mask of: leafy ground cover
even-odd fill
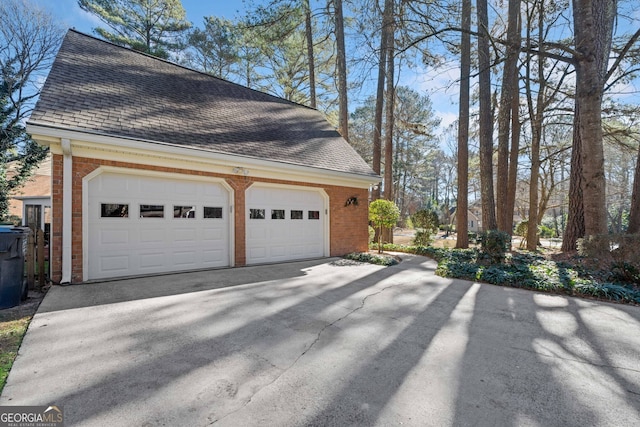
[[[493,262],[477,248],[465,249],[451,249],[404,245],[384,244],[383,251],[404,252],[427,256],[438,261],[437,274],[443,277],[456,278],[518,288],[530,289],[538,291],[594,298],[632,304],[640,304],[640,273],[631,265],[603,265],[577,255],[559,256],[555,253],[536,253],[524,251],[511,251],[500,264]]]
[[[351,260],[356,261],[379,265],[388,266],[398,264],[398,259],[392,255],[386,254],[363,253],[351,253],[344,256],[344,258]]]

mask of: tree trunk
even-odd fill
[[[478,24],[479,78],[479,141],[481,192],[482,216],[482,226],[484,231],[497,229],[497,223],[495,213],[495,203],[493,183],[493,124],[491,98],[490,61],[488,22],[488,7],[487,0],[478,0],[477,5]]]
[[[640,233],[640,147],[639,145],[638,154],[635,170],[633,187],[632,194],[630,213],[629,218],[629,223],[627,233],[631,234]]]
[[[540,136],[539,131],[534,131],[532,136],[531,153],[531,168],[529,194],[529,211],[527,237],[527,250],[534,251],[537,249],[538,237],[538,224],[539,220],[538,215],[538,189],[539,181],[540,159]],[[538,126],[538,124],[532,124],[533,125]]]
[[[313,32],[309,0],[305,0],[304,4],[305,10],[305,31],[307,46],[307,51],[309,74],[310,107],[315,109],[317,105],[316,102],[315,62],[313,40]]]
[[[519,96],[517,96],[512,98],[511,129],[511,142],[509,168],[508,186],[506,206],[506,209],[512,220],[514,215],[518,176],[518,166],[520,137],[520,128],[521,130],[519,107],[520,107]]]
[[[606,208],[603,139],[601,110],[605,80],[611,46],[614,22],[617,11],[617,0],[573,0],[574,27],[576,51],[575,59],[576,71],[576,103],[579,107],[579,123],[582,146],[581,152],[583,197],[585,229],[585,235],[607,234],[607,215]]]
[[[518,84],[518,57],[520,42],[519,24],[520,8],[520,0],[509,0],[508,13],[507,46],[507,54],[503,70],[502,86],[498,119],[498,161],[496,187],[497,201],[502,208],[497,208],[497,221],[499,230],[512,234],[513,228],[513,210],[510,211],[508,202],[509,172],[509,135],[513,105],[513,99],[519,97]]]
[[[385,164],[384,175],[384,199],[394,201],[393,186],[393,140],[394,120],[395,90],[394,73],[395,69],[394,52],[394,37],[395,35],[393,17],[394,9],[394,4],[393,0],[389,0],[385,5],[385,14],[387,14],[386,6],[391,6],[388,12],[391,17],[390,23],[388,29],[388,33],[386,63],[386,86],[385,109],[385,153],[384,160]]]
[[[337,64],[339,103],[339,117],[338,130],[343,137],[348,141],[348,105],[347,94],[346,57],[344,33],[344,26],[343,15],[342,0],[333,0],[334,5],[337,59]]]
[[[544,213],[538,211],[540,168],[541,164],[540,159],[540,147],[542,138],[544,114],[545,92],[546,86],[544,76],[544,69],[545,61],[544,52],[540,52],[537,56],[536,66],[537,65],[538,86],[535,107],[533,104],[533,94],[531,86],[532,79],[531,74],[531,65],[530,54],[527,63],[527,96],[532,135],[531,148],[531,165],[529,195],[529,209],[527,238],[527,250],[534,251],[537,249],[538,239],[538,229],[539,217]],[[539,2],[537,30],[538,30],[538,38],[537,43],[542,48],[544,40],[544,1]],[[529,39],[531,31],[527,30]]]
[[[394,0],[386,0],[385,5],[385,13],[388,17],[386,66],[386,79],[385,120],[385,153],[384,160],[385,164],[384,175],[384,199],[394,201],[393,182],[393,142],[394,124],[395,84],[394,80],[395,62],[394,41],[395,33],[394,10]],[[393,228],[389,228],[384,240],[389,243],[393,243]]]
[[[456,248],[468,248],[468,147],[469,129],[470,85],[469,81],[470,75],[471,52],[470,43],[471,15],[471,0],[462,0],[462,6],[461,25],[463,30],[461,36],[461,67],[458,136],[458,154],[457,173],[458,177],[457,192],[456,223]]]
[[[579,119],[580,115],[578,111],[579,107],[576,103],[574,115],[574,124],[571,160],[570,182],[568,200],[568,214],[566,227],[561,248],[562,252],[571,252],[577,250],[577,240],[585,236],[584,209],[583,205],[582,182],[582,139],[580,133]]]
[[[383,12],[383,22],[381,31],[380,50],[379,54],[378,75],[377,83],[373,140],[373,169],[376,174],[381,175],[381,170],[382,144],[381,145],[382,134],[384,98],[385,76],[386,59],[389,27],[390,25],[388,13]],[[381,191],[380,186],[373,189],[372,200],[380,199]],[[385,10],[388,4],[393,0],[385,0]]]

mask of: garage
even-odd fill
[[[85,219],[87,238],[85,245],[86,280],[111,278],[229,266],[231,262],[230,253],[231,230],[230,205],[230,192],[222,182],[217,182],[183,179],[173,176],[149,176],[114,172],[99,171],[85,179],[84,191],[88,194]]]
[[[328,256],[328,236],[327,197],[323,190],[288,186],[272,186],[255,184],[246,191],[246,264],[258,264]]]
[[[36,142],[50,149],[52,205],[50,256],[51,279],[62,284],[79,282],[222,267],[234,267],[333,256],[368,250],[368,193],[381,179],[320,111],[91,37],[73,30],[68,30],[27,124],[27,131]]]

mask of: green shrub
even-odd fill
[[[373,243],[373,242],[375,238],[375,229],[371,226],[369,224],[368,229],[368,236],[369,234],[368,242],[369,244]]]
[[[605,259],[611,257],[610,239],[609,235],[602,234],[598,235],[591,235],[577,240],[577,249],[580,256],[601,259]]]
[[[379,234],[378,245],[381,246],[382,234],[382,228],[391,228],[395,226],[399,218],[400,214],[399,209],[395,203],[391,201],[382,199],[378,199],[369,204],[369,219],[378,229]],[[383,250],[379,249],[380,253]]]
[[[521,237],[525,237],[527,236],[528,228],[528,220],[523,220],[518,223],[515,228],[514,233],[516,235]]]
[[[394,257],[382,255],[378,255],[367,253],[351,253],[344,256],[344,258],[356,261],[369,263],[377,265],[389,266],[398,264],[398,261]]]
[[[547,260],[540,254],[527,252],[523,253],[519,252],[515,253],[503,263],[484,266],[477,263],[485,255],[479,250],[474,248],[468,249],[452,249],[384,244],[384,251],[406,252],[430,257],[438,261],[437,274],[443,277],[457,278],[466,280],[487,282],[498,285],[529,289],[544,292],[564,293],[570,295],[584,295],[621,302],[640,304],[640,288],[630,284],[607,282],[600,282],[594,278],[594,273],[581,266]],[[627,266],[621,266],[630,272],[633,271]]]
[[[481,251],[489,260],[492,263],[501,263],[504,261],[506,254],[510,249],[511,245],[511,237],[508,233],[496,230],[490,230],[482,233],[480,237]]]
[[[439,225],[439,221],[437,213],[431,210],[422,209],[412,215],[411,219],[414,226],[418,231],[417,231],[413,241],[414,245],[421,246],[427,246],[433,242],[433,234],[437,233]]]
[[[543,238],[551,238],[556,237],[555,230],[551,228],[544,225],[542,225],[538,227],[540,237]]]
[[[433,241],[434,240],[432,234],[428,231],[427,231],[420,230],[415,233],[415,235],[413,239],[413,244],[417,246],[426,246],[430,245]]]
[[[623,282],[636,283],[640,284],[640,270],[637,266],[632,263],[625,261],[618,261],[611,264],[611,275],[614,280]]]
[[[435,233],[438,229],[439,225],[439,221],[437,213],[431,210],[423,209],[413,214],[411,218],[413,224],[415,228],[418,228]]]
[[[578,240],[577,245],[579,254],[584,257],[614,262],[615,263],[626,263],[633,267],[640,269],[640,234],[602,234],[589,236]]]

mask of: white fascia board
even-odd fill
[[[366,188],[381,181],[381,177],[335,171],[249,157],[208,151],[199,149],[152,141],[123,138],[27,123],[27,131],[38,143],[49,146],[53,154],[63,154],[59,143],[63,138],[71,140],[74,156],[94,158],[105,160],[129,162],[148,165],[194,170],[260,178],[285,180],[310,183]]]

